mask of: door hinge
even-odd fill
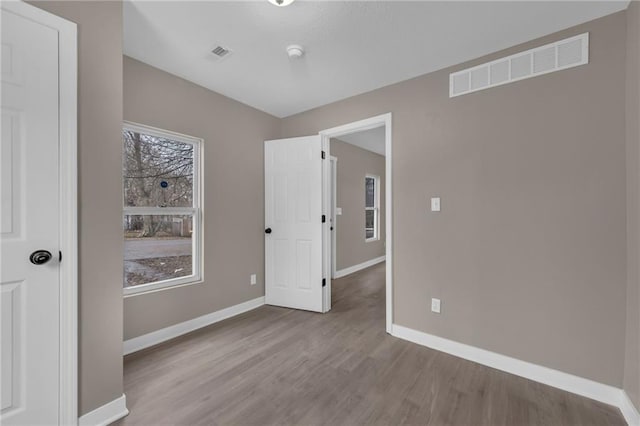
[[[326,278],[323,278],[322,281],[322,287],[326,287]]]
[[[324,223],[326,222],[326,216],[324,215],[323,214],[321,219],[323,224]]]
[[[321,158],[324,159],[326,158],[326,154],[325,151],[321,151]]]

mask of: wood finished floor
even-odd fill
[[[125,358],[125,391],[130,414],[116,425],[401,425],[625,425],[624,419],[616,408],[401,340],[384,333],[384,263],[333,282],[333,310],[325,315],[269,306],[265,306]]]

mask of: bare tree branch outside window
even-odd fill
[[[198,242],[199,237],[194,235],[194,222],[199,216],[199,197],[194,198],[194,180],[197,175],[194,171],[197,144],[184,142],[160,136],[147,134],[133,126],[123,128],[123,177],[124,209],[123,226],[125,245],[124,268],[124,288],[196,276],[200,262],[194,256],[194,236]],[[171,208],[183,209],[179,213]],[[150,133],[163,133],[159,130]]]
[[[123,130],[124,144],[124,197],[125,207],[191,207],[193,203],[193,145],[135,132],[128,130]],[[142,237],[153,237],[159,232],[164,221],[158,220],[152,215],[139,216],[143,223],[129,223],[130,230],[142,229]]]

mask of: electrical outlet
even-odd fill
[[[257,281],[257,279],[256,274],[251,274],[250,279],[250,284],[252,285],[256,285]]]
[[[431,301],[431,310],[433,313],[437,313],[440,314],[441,312],[441,303],[440,299],[434,298],[432,298]]]
[[[441,208],[440,199],[440,197],[432,197],[431,200],[431,211],[434,212],[440,212]]]

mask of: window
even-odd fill
[[[379,240],[379,195],[378,191],[379,185],[379,176],[366,175],[365,180],[365,238],[366,242]]]
[[[202,230],[200,166],[200,151],[203,140],[134,124],[125,123],[123,130],[123,192],[124,196],[123,221],[124,249],[124,295],[194,282],[201,281],[201,234]]]

